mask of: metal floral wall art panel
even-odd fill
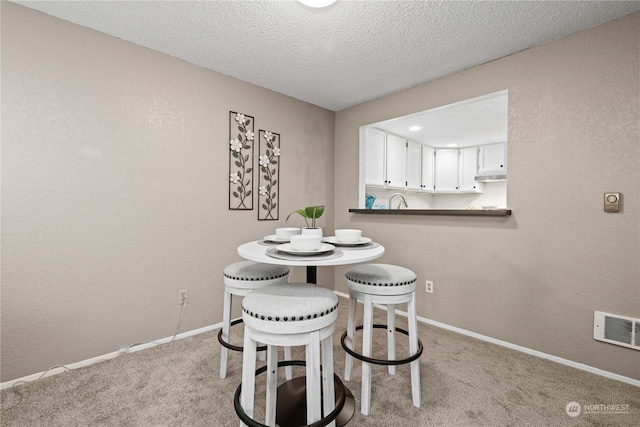
[[[279,180],[280,158],[280,135],[269,131],[259,130],[259,175],[258,198],[258,220],[279,220]]]
[[[229,119],[230,131],[230,137],[229,146],[230,150],[229,161],[229,210],[253,210],[253,164],[254,158],[253,154],[254,138],[254,117],[230,111]]]

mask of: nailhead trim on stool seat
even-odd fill
[[[371,396],[371,364],[387,365],[389,374],[395,374],[397,365],[411,363],[411,383],[413,406],[420,407],[420,379],[419,358],[424,348],[418,337],[415,293],[417,276],[414,272],[401,266],[386,264],[365,264],[352,267],[345,275],[347,279],[349,291],[349,304],[347,324],[347,331],[342,335],[341,344],[347,354],[345,361],[345,380],[349,381],[353,357],[362,361],[361,412],[368,416]],[[387,359],[373,359],[372,354],[373,328],[383,328],[387,330]],[[397,360],[395,352],[395,332],[408,335],[410,357]],[[395,326],[395,305],[407,303],[407,312],[408,332]],[[373,324],[373,305],[385,305],[387,310],[387,325]],[[362,355],[354,351],[354,331],[363,329]],[[357,301],[364,302],[363,326],[355,326]]]
[[[252,289],[264,286],[262,284],[253,282],[257,282],[270,281],[286,277],[289,273],[289,267],[280,265],[265,264],[251,261],[241,261],[229,265],[224,269],[223,274],[226,279],[233,279],[235,287],[246,287]]]
[[[336,406],[335,383],[343,393],[340,381],[334,382],[333,355],[333,334],[338,313],[338,296],[332,291],[313,284],[303,283],[296,284],[280,283],[252,291],[243,299],[242,307],[245,332],[242,381],[234,398],[234,407],[242,421],[241,425],[260,426],[253,418],[255,383],[256,367],[255,354],[257,342],[267,344],[267,365],[265,425],[273,426],[276,422],[276,406],[277,367],[300,363],[306,366],[305,386],[306,390],[306,418],[308,424],[334,426],[336,418],[340,411]],[[278,346],[305,346],[305,361],[277,362],[277,350]],[[344,397],[339,401],[338,405],[344,405]]]
[[[281,284],[281,285],[262,288],[253,292],[245,297],[242,304],[243,312],[256,319],[278,322],[293,322],[320,318],[328,315],[336,310],[338,305],[338,297],[330,290],[311,284]]]
[[[233,296],[244,297],[253,290],[270,286],[277,283],[287,283],[290,269],[286,266],[261,263],[250,261],[240,261],[229,265],[223,270],[224,282],[223,325],[218,334],[218,340],[222,346],[220,356],[220,378],[225,378],[227,373],[228,350],[242,352],[244,347],[230,344],[229,339],[230,327],[243,322],[241,318],[231,321],[231,311]],[[290,356],[290,348],[285,348],[285,358]],[[291,377],[291,368],[287,366],[287,378]],[[261,347],[258,351],[264,351],[267,347]],[[262,359],[265,353],[260,353]]]
[[[376,295],[400,295],[415,291],[417,277],[414,272],[406,268],[395,265],[385,264],[365,264],[352,267],[345,275],[348,281],[349,289],[367,294]]]
[[[346,278],[351,281],[361,284],[372,286],[384,287],[407,286],[415,283],[417,279],[416,273],[406,268],[400,266],[387,264],[365,264],[352,267],[347,271]]]

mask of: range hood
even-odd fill
[[[495,182],[506,181],[507,177],[506,173],[505,174],[483,175],[479,175],[474,177],[475,181],[480,182]]]

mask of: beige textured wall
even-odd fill
[[[7,2],[2,2],[2,283],[1,320],[2,382],[107,353],[134,343],[143,343],[173,335],[179,319],[178,290],[188,288],[190,298],[181,332],[221,322],[222,270],[226,264],[240,259],[234,250],[240,243],[270,234],[293,209],[325,202],[332,213],[334,113],[140,47]],[[228,112],[232,110],[255,116],[255,128],[281,133],[281,221],[257,221],[257,211],[228,211]],[[320,269],[320,283],[332,287],[333,271]],[[320,224],[332,228],[332,215],[325,215]],[[296,270],[293,276],[303,278],[305,272]]]
[[[592,340],[593,311],[600,310],[640,318],[639,178],[640,14],[634,15],[599,27],[337,113],[336,118],[336,227],[358,227],[388,249],[381,262],[398,263],[414,270],[419,278],[419,315],[505,341],[640,380],[640,352]],[[508,164],[509,172],[507,203],[514,215],[507,218],[478,218],[356,215],[347,210],[357,206],[358,127],[364,125],[501,90],[509,90]],[[624,195],[624,212],[614,214],[603,212],[603,192],[618,191]],[[336,289],[345,291],[344,268],[336,268]],[[435,294],[429,295],[423,291],[426,278],[434,281]]]
[[[630,377],[640,378],[640,352],[593,341],[591,332],[594,309],[640,317],[639,179],[640,15],[636,15],[336,114],[331,112],[10,3],[2,2],[2,198],[1,347],[2,381],[103,354],[133,343],[145,342],[172,335],[178,320],[177,291],[188,287],[191,299],[181,330],[186,331],[221,321],[222,268],[237,259],[236,244],[268,234],[292,209],[323,201],[334,211],[334,166],[335,172],[335,215],[325,215],[322,226],[359,227],[388,248],[381,262],[395,262],[416,270],[420,281],[435,280],[434,295],[419,294],[419,315]],[[348,208],[357,206],[358,126],[485,94],[509,88],[510,105],[508,206],[515,212],[511,218],[375,217],[348,214]],[[227,209],[228,110],[255,115],[257,127],[282,134],[281,220],[276,222],[257,222],[257,211],[231,212]],[[602,192],[617,191],[624,193],[624,213],[602,213]],[[334,278],[330,269],[319,269],[321,285],[331,286]],[[336,289],[345,291],[343,267],[335,273]],[[293,277],[305,277],[298,269]]]

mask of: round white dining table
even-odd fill
[[[381,257],[386,249],[381,245],[372,241],[366,245],[352,246],[337,246],[331,253],[319,255],[297,256],[284,253],[275,253],[278,243],[272,243],[262,240],[257,240],[240,245],[237,250],[239,256],[252,261],[273,264],[306,267],[307,283],[317,283],[316,267],[353,264],[365,262]],[[303,376],[286,382],[278,387],[276,418],[276,423],[282,427],[306,426],[306,403],[305,380]],[[343,409],[336,419],[336,426],[344,426],[352,417],[355,411],[355,402],[352,394],[345,385],[346,400]]]
[[[262,263],[295,266],[303,266],[307,267],[307,282],[312,283],[316,283],[316,267],[325,266],[345,265],[366,262],[380,257],[384,254],[385,248],[380,244],[373,242],[360,246],[336,246],[334,253],[329,255],[293,256],[276,257],[269,255],[268,250],[272,251],[279,245],[276,243],[272,243],[262,240],[257,240],[240,245],[237,249],[238,255],[246,259]]]

